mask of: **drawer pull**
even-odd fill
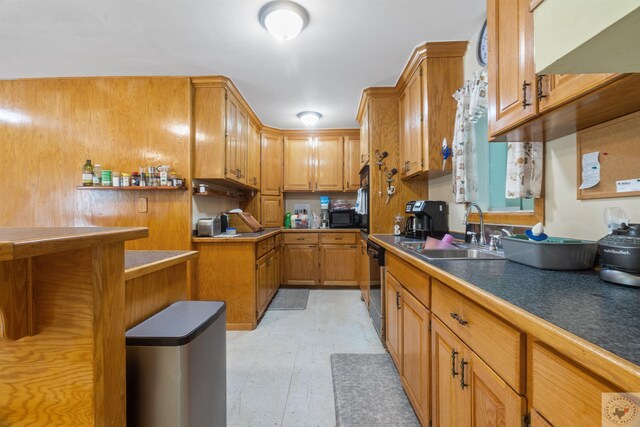
[[[466,363],[463,357],[460,364],[461,373],[461,377],[460,382],[461,388],[463,391],[465,387],[468,387],[468,385],[469,384],[465,383],[465,366],[469,364],[468,363],[467,361]]]
[[[460,324],[464,326],[468,324],[468,321],[467,321],[463,319],[456,313],[451,312],[450,315],[450,316]]]
[[[456,357],[458,354],[458,352],[453,349],[452,348],[451,357],[451,373],[453,378],[455,378],[458,374],[455,369],[456,365]]]
[[[400,300],[400,292],[398,291],[396,291],[396,306],[398,310],[401,309]]]
[[[335,240],[341,240],[344,238],[340,237],[335,237]]]

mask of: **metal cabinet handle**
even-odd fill
[[[450,316],[460,324],[464,326],[468,324],[468,321],[465,320],[460,317],[457,313],[452,312],[451,311]]]
[[[547,97],[547,95],[545,95],[543,91],[542,84],[543,77],[545,77],[545,75],[538,75],[537,78],[537,97],[538,101],[541,101],[542,99]]]
[[[458,354],[458,352],[453,349],[452,348],[451,357],[451,370],[452,378],[455,378],[458,374],[455,369],[456,365],[456,357]]]
[[[531,103],[527,102],[527,87],[531,85],[531,83],[527,83],[526,79],[525,81],[524,79],[522,86],[523,96],[522,103],[523,109],[526,109],[527,107],[532,105]]]
[[[397,309],[401,309],[400,300],[400,292],[398,291],[396,291],[396,305]]]
[[[460,364],[461,376],[460,382],[461,388],[463,391],[465,387],[468,387],[468,385],[465,381],[465,366],[469,364],[468,363],[467,361],[466,363],[463,357]]]
[[[335,237],[335,240],[343,240],[343,238],[341,237]]]

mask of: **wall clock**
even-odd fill
[[[486,66],[488,61],[488,51],[487,28],[487,21],[485,20],[483,27],[482,27],[478,41],[477,50],[477,57],[478,63],[482,66]]]

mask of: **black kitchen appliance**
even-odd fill
[[[370,208],[369,199],[369,165],[365,165],[362,169],[360,173],[360,194],[362,206],[359,214],[360,216],[360,222],[359,226],[361,230],[365,233],[369,234],[369,214]]]
[[[599,274],[601,279],[608,282],[629,286],[640,287],[640,224],[626,224],[622,223],[620,227],[598,241],[598,249],[601,256],[602,266]]]
[[[407,220],[404,233],[406,237],[425,240],[428,236],[439,239],[449,232],[448,223],[448,206],[446,202],[442,201],[419,200],[408,202],[405,209],[405,213],[413,214]]]
[[[384,346],[385,338],[385,314],[383,301],[384,289],[385,252],[385,249],[368,239],[367,244],[367,253],[369,257],[369,305],[368,310],[374,326]]]
[[[329,212],[329,228],[354,228],[354,209],[331,209]]]

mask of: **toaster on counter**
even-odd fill
[[[198,237],[211,237],[222,233],[221,228],[221,220],[219,216],[218,217],[208,218],[202,218],[198,220],[196,233]]]

